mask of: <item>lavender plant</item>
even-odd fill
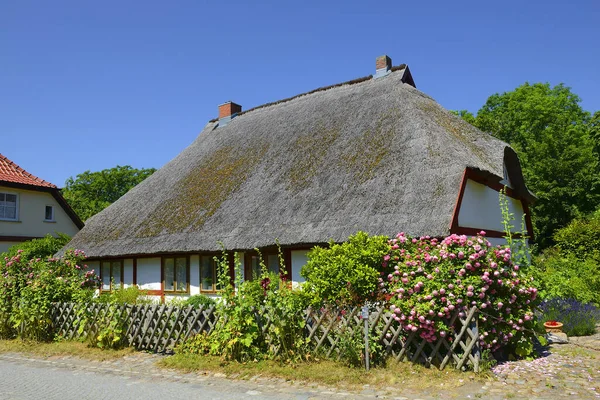
[[[538,310],[540,315],[539,321],[542,326],[545,321],[555,320],[563,323],[563,331],[569,336],[583,336],[595,334],[597,324],[600,323],[600,309],[592,304],[585,304],[575,299],[555,298],[541,302]]]

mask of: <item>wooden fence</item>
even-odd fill
[[[219,316],[213,307],[179,307],[162,304],[142,305],[113,305],[93,303],[86,307],[87,322],[82,329],[75,305],[71,303],[58,303],[53,305],[52,318],[56,334],[68,339],[82,339],[89,335],[96,335],[101,325],[107,326],[112,320],[121,322],[126,342],[138,349],[159,352],[169,351],[188,338],[201,332],[211,332]],[[463,319],[456,310],[448,325],[456,327],[452,343],[445,338],[441,338],[431,344],[418,336],[413,332],[408,334],[402,330],[391,314],[382,307],[369,312],[369,330],[382,345],[388,355],[400,361],[410,361],[442,369],[449,364],[459,368],[468,367],[478,372],[480,355],[478,341],[477,310],[473,307]],[[360,335],[364,328],[360,307],[349,310],[306,310],[304,316],[306,323],[305,331],[312,352],[331,358],[340,358],[340,342],[342,334]],[[255,317],[260,321],[259,325],[268,344],[276,343],[268,336],[270,321],[265,315],[264,310],[256,310]],[[277,354],[278,349],[270,346],[272,351]]]

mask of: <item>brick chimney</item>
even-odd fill
[[[386,55],[383,55],[376,58],[376,72],[374,76],[374,78],[379,78],[387,75],[390,71],[392,67],[392,62],[391,58]]]
[[[219,126],[221,127],[227,125],[236,115],[242,111],[242,106],[230,101],[219,105]]]

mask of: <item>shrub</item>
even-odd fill
[[[46,260],[39,258],[27,259],[22,256],[23,252],[17,251],[16,255],[0,262],[0,336],[9,338],[16,336],[38,340],[48,340],[52,337],[50,312],[52,302],[67,302],[82,298],[91,298],[100,281],[94,271],[87,271],[87,266],[82,263],[85,257],[84,253],[78,250],[68,250],[63,258],[50,258]]]
[[[540,284],[541,294],[544,299],[563,298],[571,298],[583,303],[592,303],[600,307],[600,210],[588,217],[575,219],[567,226],[557,231],[555,235],[556,246],[548,249],[533,259],[534,273]]]
[[[556,246],[564,253],[572,255],[582,260],[588,258],[593,258],[600,263],[600,209],[595,213],[587,217],[574,219],[565,227],[557,231],[554,236],[556,242]]]
[[[365,357],[364,329],[356,329],[352,330],[345,327],[339,328],[334,328],[338,342],[339,356],[341,361],[345,362],[349,367],[365,367],[366,362]],[[369,332],[369,357],[371,366],[379,366],[385,364],[385,353],[384,348],[379,339],[381,333],[380,329],[375,330],[371,329]]]
[[[266,353],[265,343],[260,341],[260,328],[257,321],[255,311],[261,303],[256,294],[261,292],[260,282],[256,281],[241,282],[241,265],[236,255],[235,264],[238,289],[233,286],[229,277],[229,270],[228,255],[224,250],[222,256],[216,259],[218,267],[219,282],[223,288],[221,292],[222,300],[219,304],[217,310],[219,318],[209,336],[202,333],[191,338],[176,348],[175,352],[198,354],[206,353],[220,356],[227,360],[231,360],[243,362],[263,358]]]
[[[127,338],[125,335],[129,322],[127,315],[127,305],[148,304],[153,301],[147,296],[147,291],[141,289],[136,285],[125,288],[114,289],[95,298],[77,299],[75,306],[78,320],[77,325],[80,334],[87,330],[87,339],[91,345],[106,349],[117,349],[125,347],[129,345]],[[104,312],[95,314],[88,308],[90,304],[95,302],[107,305]],[[94,320],[94,329],[88,324]]]
[[[174,349],[177,354],[187,354],[202,355],[209,354],[211,350],[212,341],[209,335],[204,331],[189,338]]]
[[[308,254],[309,259],[306,265],[301,269],[301,274],[306,280],[303,289],[311,296],[313,305],[320,305],[325,303],[342,307],[360,305],[369,300],[376,300],[379,293],[378,283],[382,257],[390,251],[386,236],[370,236],[363,232],[359,232],[349,237],[348,241],[340,244],[330,243],[329,248],[314,247]]]
[[[122,304],[129,304],[133,305],[138,304],[149,304],[153,301],[147,296],[147,291],[139,288],[137,285],[133,285],[126,288],[121,288],[115,289],[107,293],[103,293],[95,300],[101,303],[116,304],[124,305]]]
[[[535,323],[533,308],[536,304],[537,290],[532,284],[532,279],[521,266],[512,264],[510,247],[493,247],[482,233],[476,237],[459,236],[454,234],[442,240],[427,237],[411,238],[402,233],[390,240],[391,252],[385,256],[383,265],[387,274],[381,283],[387,282],[392,311],[395,320],[407,334],[414,332],[430,343],[442,337],[452,341],[455,327],[450,325],[451,316],[457,310],[463,318],[469,307],[478,307],[482,315],[479,323],[480,343],[484,349],[498,350],[503,344],[511,344],[518,355],[525,355],[533,350],[530,341]]]
[[[271,337],[270,357],[288,361],[296,361],[305,357],[308,351],[307,348],[308,341],[304,334],[305,323],[304,314],[304,310],[309,306],[309,299],[302,290],[294,290],[288,283],[277,279],[277,276],[275,280],[271,278],[269,282],[262,281],[265,290],[264,313],[262,316],[263,322],[270,321],[269,329],[266,334]],[[273,353],[275,348],[279,348],[277,356]]]
[[[49,234],[44,237],[45,238],[35,239],[17,244],[9,248],[6,252],[2,254],[2,258],[11,258],[18,255],[24,260],[29,260],[39,258],[44,260],[54,255],[70,241],[70,237],[66,234],[58,233],[57,238]]]
[[[539,283],[541,296],[545,299],[562,298],[571,298],[583,303],[592,303],[596,305],[600,305],[600,266],[597,261],[591,258],[580,259],[571,253],[565,253],[557,248],[550,248],[540,255],[533,258],[533,265],[532,272]]]
[[[541,315],[539,319],[540,327],[542,329],[543,323],[550,320],[554,320],[563,323],[563,331],[569,336],[583,336],[595,334],[597,324],[600,323],[600,309],[591,304],[584,304],[575,299],[554,298],[541,303],[539,307],[539,311]]]
[[[216,305],[216,300],[213,298],[209,297],[205,295],[199,294],[200,295],[195,295],[190,297],[185,301],[184,305],[187,306],[191,306],[196,307],[198,308],[202,306],[206,308],[210,307],[211,306]]]
[[[221,257],[217,258],[222,299],[217,305],[218,320],[210,334],[200,333],[176,348],[176,352],[182,353],[218,355],[229,361],[243,362],[268,358],[276,358],[287,361],[293,361],[302,357],[305,352],[304,324],[303,311],[307,304],[306,298],[299,292],[294,290],[282,279],[280,275],[269,273],[261,257],[261,274],[253,281],[242,281],[241,266],[236,254],[235,263],[236,290],[229,277],[228,255],[225,251]],[[280,265],[284,265],[280,251]],[[278,349],[277,356],[273,350]]]

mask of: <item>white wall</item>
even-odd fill
[[[307,263],[308,259],[307,254],[310,250],[291,250],[292,268],[292,282],[304,282],[305,280],[300,274],[301,268]]]
[[[27,236],[40,237],[57,232],[65,233],[72,236],[80,230],[77,227],[59,204],[50,193],[44,192],[9,188],[0,186],[0,192],[14,194],[18,194],[18,216],[17,221],[10,221],[0,220],[0,236]],[[54,212],[54,222],[48,222],[44,221],[45,215],[45,206],[53,206]]]
[[[123,264],[124,271],[123,272],[123,283],[125,288],[133,286],[133,259],[124,259]]]
[[[487,230],[504,231],[504,227],[502,223],[502,215],[499,203],[499,193],[489,187],[471,180],[467,180],[465,189],[458,216],[458,223],[459,227],[466,227]],[[521,201],[507,196],[508,201],[509,211],[513,213],[514,219],[512,223],[514,226],[513,232],[520,231],[521,225],[521,219],[524,213]]]
[[[161,290],[161,260],[160,256],[155,258],[137,258],[137,283],[141,290]]]
[[[190,282],[190,296],[200,294],[200,268],[199,255],[191,255],[190,258],[190,274],[189,278]]]
[[[505,246],[506,244],[506,240],[503,238],[496,238],[488,237],[487,240],[491,243],[493,247],[496,247],[498,245]]]

